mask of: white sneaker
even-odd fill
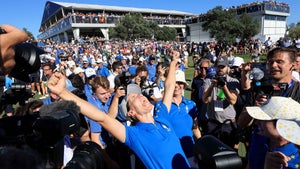
[[[45,99],[48,97],[44,96],[42,96],[38,99],[42,99],[40,100]]]

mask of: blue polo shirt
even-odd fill
[[[93,133],[100,133],[100,135],[99,139],[101,143],[101,144],[105,146],[111,139],[111,138],[106,130],[97,122],[88,118],[86,118],[90,125],[90,132]],[[108,113],[108,110],[112,99],[111,98],[105,103],[101,102],[98,98],[96,98],[93,94],[92,97],[88,98],[88,102],[92,104],[100,110],[105,113]]]
[[[177,137],[173,128],[169,121],[164,118],[160,116],[158,112],[168,112],[167,107],[163,104],[159,104],[161,105],[156,106],[154,111],[155,111],[156,116],[154,116],[154,123],[145,123],[139,122],[134,126],[125,126],[126,130],[126,137],[125,144],[133,150],[141,160],[147,168],[152,169],[158,168],[165,169],[185,169],[190,168],[187,160],[181,147],[178,137]]]
[[[100,67],[102,68],[98,68],[97,73],[96,71],[97,75],[99,75],[103,77],[108,77],[110,74],[109,70],[107,70],[109,69],[104,66]]]
[[[92,87],[90,84],[85,84],[84,87],[84,92],[87,98],[91,98],[93,94]]]
[[[162,116],[168,120],[172,125],[177,136],[180,140],[181,145],[185,154],[188,158],[194,156],[193,152],[194,142],[192,129],[193,125],[193,119],[197,117],[197,108],[195,102],[184,97],[182,97],[182,101],[179,105],[179,106],[173,102],[171,106],[170,112],[158,112],[159,114],[158,115]],[[155,104],[157,105],[161,105],[163,101],[160,101]]]
[[[270,150],[268,147],[268,139],[258,134],[257,135],[258,130],[259,129],[255,128],[251,140],[251,144],[249,152],[249,165],[250,169],[264,169],[265,157],[267,152],[269,151],[274,152],[278,152],[278,151],[291,158],[291,159],[288,163],[288,167],[283,167],[283,169],[295,169],[299,168],[300,161],[299,156],[299,152],[295,144],[291,143],[290,143],[278,148]]]
[[[151,65],[149,64],[146,65],[148,72],[148,80],[154,82],[156,79],[155,74],[156,76],[156,64]]]

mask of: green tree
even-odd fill
[[[289,32],[289,37],[293,38],[291,39],[295,39],[299,37],[300,37],[300,23],[299,21],[296,25],[288,30]]]
[[[245,14],[240,15],[242,16],[237,16],[237,15],[234,9],[224,10],[223,10],[222,6],[218,6],[207,12],[206,16],[207,20],[203,23],[202,27],[204,31],[208,31],[210,35],[211,38],[215,38],[218,42],[223,42],[231,44],[235,42],[237,38],[242,39],[242,40],[248,38],[249,38],[255,35],[259,32],[259,23],[250,16],[251,15]]]
[[[160,28],[156,22],[150,21],[146,21],[140,13],[135,13],[131,14],[126,14],[119,23],[117,23],[115,28],[110,28],[109,32],[109,36],[112,38],[119,38],[128,40],[133,39],[137,39],[142,38],[151,39],[153,38],[161,40],[174,40],[176,36],[176,29],[167,27]]]
[[[238,21],[237,21],[235,12],[233,10],[229,10],[227,11],[222,9],[222,6],[218,6],[208,11],[206,15],[207,20],[203,23],[202,27],[204,31],[208,31],[210,35],[211,38],[214,38],[219,42],[233,43],[238,36],[239,33],[238,28]]]
[[[22,30],[27,33],[28,37],[32,40],[35,40],[35,38],[31,32],[26,29],[28,28],[23,28]]]
[[[260,26],[258,21],[248,14],[247,13],[243,13],[239,18],[240,26],[240,34],[239,38],[243,40],[247,40],[256,35],[259,33]]]
[[[176,39],[176,34],[177,32],[175,28],[168,27],[164,26],[164,27],[158,29],[156,33],[156,36],[155,36],[157,40],[163,40],[165,41],[169,40],[173,40],[172,41]]]

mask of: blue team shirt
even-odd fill
[[[193,148],[194,144],[192,128],[193,126],[193,121],[197,116],[197,108],[195,102],[184,97],[182,97],[182,102],[181,102],[178,107],[176,103],[172,103],[171,108],[169,113],[167,112],[158,112],[158,115],[162,116],[168,120],[172,125],[177,136],[180,140],[180,142],[186,156],[190,157],[194,156],[193,152]],[[161,105],[163,101],[159,101],[155,104],[157,105]]]
[[[126,137],[125,144],[133,150],[141,160],[147,168],[152,169],[158,168],[165,169],[185,169],[190,168],[188,162],[180,145],[179,139],[178,139],[172,126],[166,119],[159,115],[159,112],[168,112],[167,107],[163,104],[159,104],[155,108],[154,124],[150,123],[143,123],[139,122],[132,126],[125,126],[126,130]]]
[[[107,68],[103,66],[104,67],[98,68],[98,69],[96,73],[96,74],[101,76],[104,77],[108,77],[110,74],[109,70],[107,69],[109,68]]]
[[[106,145],[108,141],[112,140],[111,139],[111,138],[106,130],[102,128],[102,126],[97,122],[88,118],[86,118],[90,125],[90,129],[91,133],[101,133],[99,139],[102,145]],[[92,97],[88,98],[88,102],[92,104],[100,110],[105,113],[108,113],[108,111],[110,104],[112,100],[110,96],[110,99],[105,103],[101,102],[100,100],[93,95]]]
[[[84,87],[84,92],[86,96],[88,99],[92,97],[93,93],[92,88],[92,86],[88,84],[85,84]]]
[[[156,64],[151,65],[149,64],[146,65],[148,72],[148,80],[154,82],[156,78],[155,76],[156,72]]]

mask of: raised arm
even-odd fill
[[[64,100],[71,100],[75,102],[80,108],[82,114],[99,123],[100,124],[109,132],[115,137],[122,142],[124,142],[126,137],[125,128],[120,122],[113,118],[112,118],[105,113],[101,111],[86,101],[78,97],[69,91],[65,88],[66,83],[65,82],[65,78],[61,73],[55,72],[51,77],[47,83],[47,85],[51,91],[59,96]]]
[[[120,98],[120,97],[125,96],[125,89],[124,91],[123,87],[119,87],[116,91],[113,99],[111,103],[109,108],[108,115],[113,118],[116,118],[118,114],[118,106]]]
[[[174,50],[170,52],[170,56],[172,60],[170,64],[169,72],[167,77],[165,81],[165,89],[163,98],[163,102],[166,106],[169,112],[171,106],[173,95],[176,83],[175,75],[176,65],[179,58],[179,52]]]

